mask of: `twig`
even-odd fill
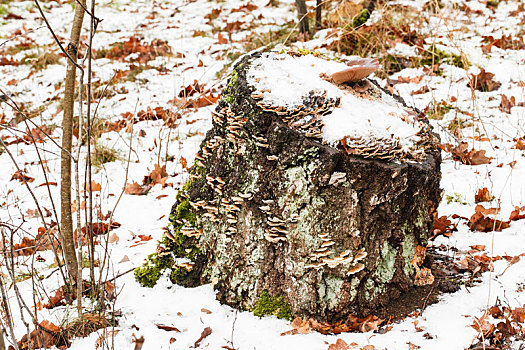
[[[66,56],[73,65],[80,70],[83,70],[83,66],[82,68],[69,54],[64,48],[57,37],[49,23],[45,15],[42,10],[38,0],[34,0],[35,3],[39,11],[54,39],[56,43],[57,43],[61,50]],[[74,47],[75,51],[79,49]]]

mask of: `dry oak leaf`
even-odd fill
[[[516,106],[516,101],[514,96],[511,96],[510,100],[506,95],[502,94],[501,99],[501,101],[499,107],[500,110],[507,113],[511,113],[511,108],[515,106]]]
[[[489,336],[493,333],[496,328],[493,324],[488,321],[489,312],[487,309],[482,316],[483,317],[478,318],[474,317],[474,323],[470,326],[480,333],[482,333],[485,338]]]
[[[341,339],[337,339],[336,343],[332,344],[329,345],[328,350],[349,350],[350,348],[348,344],[343,340]]]
[[[62,329],[47,320],[43,320],[39,325],[39,327],[31,332],[29,339],[26,333],[19,342],[17,342],[18,347],[22,350],[28,349],[30,346],[32,349],[39,348],[43,348],[48,349],[58,344]]]
[[[125,189],[125,193],[131,195],[144,195],[148,192],[148,188],[147,187],[143,187],[137,183],[135,182],[134,182],[130,184],[126,184]]]
[[[467,86],[480,91],[485,92],[489,92],[497,89],[501,86],[500,82],[493,80],[495,75],[493,73],[487,72],[481,67],[479,75],[472,74],[470,80],[467,84]]]
[[[509,222],[502,221],[488,217],[488,215],[498,214],[500,210],[499,208],[490,208],[486,209],[481,205],[477,205],[475,208],[475,213],[471,217],[468,224],[471,231],[489,232],[494,231],[500,231],[509,227]]]
[[[491,159],[485,156],[485,150],[473,150],[475,149],[468,150],[468,143],[462,141],[458,146],[453,148],[449,146],[445,146],[445,149],[450,151],[454,159],[460,161],[464,164],[469,165],[473,165],[490,164]]]
[[[144,177],[143,182],[144,185],[149,185],[153,186],[156,184],[161,184],[163,188],[166,186],[166,182],[168,177],[168,175],[166,171],[166,167],[164,164],[161,168],[158,164],[154,164],[154,169],[149,175]]]
[[[34,181],[34,178],[30,177],[27,175],[21,172],[17,171],[18,172],[15,172],[11,178],[11,182],[13,180],[17,180],[21,182],[24,182],[25,179],[25,181],[30,183]]]
[[[433,213],[434,221],[434,225],[432,231],[432,237],[429,239],[432,239],[442,234],[446,237],[450,237],[452,234],[452,232],[456,231],[456,226],[451,224],[453,223],[449,220],[448,220],[447,216],[441,216],[440,218],[437,211]]]
[[[525,218],[525,206],[520,207],[516,206],[515,205],[515,210],[512,211],[509,218],[510,221],[514,221],[518,220],[523,219]],[[521,215],[520,212],[523,212]]]
[[[522,137],[520,138],[516,141],[515,148],[521,150],[525,150],[525,137]]]
[[[478,190],[477,194],[475,194],[475,203],[485,202],[489,202],[493,200],[495,198],[489,191],[486,187],[483,188]]]

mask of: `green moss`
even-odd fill
[[[466,205],[468,204],[462,195],[458,193],[455,192],[451,195],[445,195],[445,198],[447,202],[447,204],[451,204],[449,203],[454,202],[461,204],[462,205]]]
[[[499,0],[488,0],[487,3],[487,7],[490,7],[497,8],[499,4]]]
[[[155,285],[166,268],[171,268],[174,262],[171,255],[158,256],[158,254],[154,253],[149,255],[146,262],[142,266],[135,269],[134,272],[135,278],[142,286],[151,288]]]
[[[235,91],[236,83],[238,78],[238,74],[237,70],[233,70],[233,71],[226,90],[227,91],[223,98],[223,99],[231,105],[234,102],[235,98]]]
[[[363,9],[360,13],[353,18],[352,23],[352,27],[354,28],[358,27],[362,25],[369,19],[370,15],[369,11],[367,9]]]
[[[278,296],[272,298],[267,290],[263,290],[260,296],[256,306],[252,313],[256,316],[261,317],[268,315],[273,315],[280,319],[286,319],[291,320],[293,315],[292,316],[291,308],[288,302],[284,296]]]
[[[170,275],[170,279],[172,283],[180,284],[185,280],[188,275],[188,271],[183,267],[178,267],[173,270]]]

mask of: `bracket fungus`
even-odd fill
[[[202,143],[188,182],[179,193],[171,215],[171,238],[166,246],[176,258],[188,258],[193,268],[175,281],[186,286],[195,286],[213,281],[219,301],[244,309],[254,309],[263,291],[287,301],[293,315],[327,321],[341,320],[351,314],[363,316],[384,307],[391,300],[414,287],[415,270],[411,263],[417,245],[424,246],[432,226],[432,213],[440,201],[440,155],[435,136],[425,116],[366,77],[377,67],[377,61],[366,59],[352,61],[350,66],[313,55],[290,55],[270,52],[248,55],[239,60],[212,116],[212,126]],[[332,77],[333,82],[321,77],[322,73]]]
[[[361,58],[357,58],[359,59],[354,59],[347,62],[348,68],[334,73],[330,76],[335,83],[340,84],[352,82],[356,82],[363,79],[367,77],[372,73],[379,69],[379,62],[377,59]]]

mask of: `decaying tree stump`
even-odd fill
[[[343,85],[336,84],[329,75],[346,65],[318,58],[314,55],[259,53],[243,58],[236,66],[213,117],[213,125],[202,144],[188,182],[179,193],[171,218],[173,224],[164,245],[159,248],[165,254],[171,251],[176,255],[171,280],[188,287],[212,282],[222,303],[253,311],[262,294],[279,300],[293,315],[331,321],[342,319],[349,315],[367,315],[413,287],[418,267],[416,248],[425,245],[432,226],[432,213],[439,203],[440,153],[426,118],[367,79]]]

